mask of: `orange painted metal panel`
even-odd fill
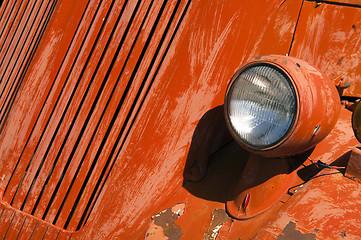
[[[1,37],[4,31],[5,31],[5,27],[7,23],[6,21],[9,21],[9,17],[12,11],[10,7],[7,6],[11,6],[15,7],[14,1],[7,0],[6,3],[1,4],[0,10],[1,14],[0,21],[0,35]],[[5,18],[5,22],[4,20]]]
[[[1,100],[1,110],[2,114],[5,114],[5,106],[14,92],[17,85],[20,80],[20,74],[25,67],[25,62],[29,58],[31,51],[35,44],[36,40],[40,33],[42,27],[46,18],[47,14],[51,7],[51,1],[29,1],[20,22],[16,25],[15,32],[11,39],[8,39],[11,41],[8,47],[4,46],[1,57],[0,69],[1,75],[0,81],[1,95],[0,93]]]
[[[10,98],[8,96],[4,99],[7,101],[10,101]],[[11,86],[15,86],[13,84],[17,85],[16,84],[16,82],[13,83],[8,85]],[[5,106],[5,103],[1,104],[4,106]],[[20,81],[20,79],[17,79],[17,81]],[[4,90],[6,87],[3,87]],[[50,6],[49,4],[48,7]],[[6,196],[5,197],[6,199]]]
[[[183,234],[182,239],[201,239],[210,226],[213,209],[224,209],[224,202],[228,199],[233,186],[241,175],[250,154],[238,146],[234,142],[227,145],[211,156],[211,160],[207,176],[200,182],[184,182],[183,187],[176,192],[165,205],[154,211],[154,214],[181,202],[186,204],[185,213],[178,219],[176,223],[182,230]],[[323,162],[330,164],[351,150],[358,142],[353,136],[350,121],[351,114],[347,109],[342,109],[338,122],[332,132],[317,146],[309,157],[313,161],[321,160]],[[221,227],[217,239],[251,239],[272,217],[272,215],[282,213],[283,206],[292,198],[285,192],[280,201],[278,201],[266,212],[253,218],[240,221],[234,219],[229,221]],[[294,175],[295,181],[292,183],[286,183],[292,186],[296,186],[304,181],[301,178],[303,172],[307,172],[307,168],[301,167],[297,173],[298,177]],[[142,234],[138,235],[137,239],[144,237],[146,230],[143,230]],[[304,164],[310,164],[309,160]],[[326,178],[323,183],[327,184]],[[339,142],[336,146],[335,142]],[[299,209],[300,213],[303,210]],[[304,221],[309,221],[305,218]]]
[[[45,235],[49,228],[50,227],[42,224],[41,224],[38,222],[35,227],[31,235],[30,239],[36,240],[37,239],[42,239],[46,236]]]
[[[177,43],[171,46],[172,60],[172,66],[161,66],[160,75],[155,80],[153,86],[143,104],[139,117],[135,122],[119,156],[113,167],[108,180],[105,184],[106,189],[100,196],[102,200],[96,203],[85,226],[73,234],[73,238],[81,238],[106,236],[110,238],[118,236],[129,238],[145,223],[144,219],[150,219],[155,207],[160,205],[169,194],[181,184],[182,179],[178,178],[182,173],[191,137],[197,122],[202,115],[202,109],[210,109],[218,105],[222,104],[225,85],[241,62],[246,60],[253,54],[276,52],[284,55],[288,50],[300,5],[274,4],[260,9],[260,5],[237,4],[238,8],[234,7],[235,2],[212,2],[192,2],[183,24],[188,27],[182,29],[182,33],[176,37]],[[268,31],[264,24],[276,25],[286,23],[285,29],[279,29],[288,36],[288,41],[282,39],[282,45],[271,45],[264,42],[257,42],[258,36],[269,33],[269,40],[278,39],[280,32],[276,31]],[[255,18],[261,15],[270,15],[279,21],[269,22],[265,19]],[[253,20],[259,19],[252,25],[244,24],[249,17]],[[117,201],[106,196],[120,196]],[[249,6],[248,13],[242,10]],[[283,10],[288,6],[289,12]],[[216,30],[211,26],[219,26]],[[250,45],[257,47],[245,48]],[[100,212],[102,217],[95,212]],[[280,16],[286,13],[286,17]],[[227,51],[227,55],[221,54]],[[96,228],[97,232],[91,231]]]
[[[5,208],[2,213],[1,215],[0,222],[0,238],[3,239],[4,239],[8,232],[8,230],[11,225],[15,215],[15,210],[9,208]]]
[[[329,4],[322,4],[315,8],[315,3],[306,1],[305,0],[301,13],[290,55],[300,58],[313,65],[323,72],[332,80],[339,81],[338,77],[342,77],[346,82],[350,82],[351,86],[344,91],[344,96],[361,97],[361,64],[360,66],[361,46],[360,38],[361,30],[361,9]]]
[[[280,235],[284,235],[285,227],[292,221],[295,225],[297,230],[304,234],[308,233],[313,234],[315,239],[332,239],[340,239],[344,238],[355,239],[359,238],[361,232],[359,227],[361,223],[360,214],[360,184],[345,177],[338,171],[329,169],[325,169],[313,179],[300,188],[297,194],[288,201],[280,212],[273,217],[269,223],[262,228],[260,232],[256,235],[255,239],[267,239],[276,238]]]
[[[158,152],[167,151],[178,170],[170,173],[168,178],[173,185],[167,190],[169,195],[182,180],[181,168],[185,161],[187,145],[194,128],[187,128],[187,132],[181,133],[183,128],[200,117],[200,109],[208,109],[222,102],[225,84],[237,66],[249,58],[262,53],[287,53],[300,2],[296,1],[296,7],[271,0],[260,9],[253,4],[245,4],[234,9],[235,2],[216,3],[209,6],[204,2],[179,1],[166,3],[156,2],[150,8],[149,16],[132,46],[126,44],[133,39],[150,1],[135,6],[136,2],[124,3],[124,18],[120,21],[118,29],[113,26],[123,6],[122,2],[117,3],[90,1],[88,5],[81,3],[75,8],[72,1],[60,1],[56,8],[23,83],[3,126],[1,141],[5,144],[0,147],[4,158],[11,161],[2,164],[7,184],[2,186],[5,191],[4,199],[15,207],[63,227],[76,228],[85,222],[93,224],[94,215],[100,217],[98,197],[104,185],[113,179],[114,171],[122,171],[121,177],[130,182],[127,190],[118,185],[116,195],[125,197],[124,191],[132,191],[131,185],[137,183],[131,179],[138,170],[149,171],[155,166],[169,168],[170,164],[159,160]],[[138,220],[126,227],[132,230],[123,236],[130,236],[135,233],[152,213],[149,202],[168,186],[166,179],[158,188],[159,180],[153,172],[153,190],[138,200],[148,202],[147,210],[140,216],[136,216],[142,208],[129,208],[120,201],[117,212],[122,216],[124,209]],[[170,129],[168,124],[176,120],[163,108],[164,101],[177,112],[185,108],[174,101],[181,92],[193,93],[199,90],[201,95],[185,95],[194,105],[186,118]],[[168,119],[167,128],[159,128],[153,137],[154,127],[150,126],[141,140],[133,134],[143,128],[133,129],[137,122],[155,118],[162,121]],[[142,168],[143,161],[136,161],[132,171],[119,166],[120,156],[124,156],[124,151],[130,152],[125,159],[151,159]],[[171,148],[160,150],[166,135],[175,133],[184,139]],[[117,42],[121,38],[128,21],[132,24],[122,49],[118,50]],[[256,41],[260,36],[275,39],[284,36],[278,46]],[[257,18],[260,10],[273,16],[275,20],[270,22],[265,18]],[[144,145],[138,153],[129,148],[134,143]],[[135,8],[140,10],[134,21],[128,20]],[[217,78],[203,85],[196,84],[213,76]],[[209,96],[202,104],[197,103],[201,96]],[[65,34],[60,39],[56,34],[60,28]],[[137,142],[125,142],[129,134]],[[37,224],[39,233],[43,234],[44,227]],[[70,14],[68,8],[74,9],[80,14]],[[94,157],[108,161],[91,162]],[[76,160],[67,163],[63,160],[71,157]],[[114,86],[121,73],[121,84]],[[164,196],[157,201],[158,205],[168,197]],[[130,78],[135,83],[125,87]],[[130,93],[124,97],[120,94],[126,90]],[[109,82],[103,84],[103,77],[109,78]],[[93,233],[84,230],[77,235]],[[43,81],[42,76],[46,76],[52,81]],[[114,28],[114,37],[107,38]],[[152,96],[152,101],[145,98],[147,94]],[[252,36],[247,39],[243,38],[245,33]],[[161,94],[159,98],[154,98],[154,93]],[[177,146],[184,150],[174,152]],[[125,227],[121,222],[115,228]],[[250,16],[254,22],[248,25]],[[208,89],[216,96],[208,95]],[[94,19],[87,22],[79,19]],[[273,27],[280,31],[269,31]],[[119,101],[124,103],[119,109]],[[69,29],[68,21],[73,23]],[[149,92],[152,85],[157,86]],[[60,62],[55,58],[64,59]],[[108,175],[111,169],[113,175]],[[14,134],[19,138],[13,139]]]
[[[20,186],[17,194],[13,199],[13,206],[24,209],[24,203],[29,192],[32,193],[32,187],[34,187],[34,179],[38,180],[37,176],[41,170],[46,173],[39,175],[46,178],[49,171],[52,165],[52,161],[56,161],[57,154],[61,149],[63,140],[68,136],[68,130],[72,127],[76,120],[77,108],[82,101],[83,95],[86,91],[90,79],[86,78],[82,81],[70,81],[73,88],[73,90],[64,89],[65,94],[59,98],[59,103],[55,109],[53,117],[48,124],[49,128],[44,133],[44,138],[40,141],[39,146],[44,146],[43,148],[39,148],[34,152],[32,161],[29,167],[29,171],[25,174],[21,173],[23,176],[23,181],[21,186]],[[82,70],[71,72],[70,76],[66,76],[71,79],[75,79],[82,74],[87,74],[87,71],[92,71],[95,66],[87,68],[85,67],[88,62],[96,61],[100,56],[94,55],[95,60],[89,57],[85,62]],[[106,44],[105,43],[97,45],[99,51],[102,51]],[[74,105],[74,108],[68,109],[69,104]],[[40,179],[40,184],[46,180],[44,179]],[[32,209],[31,206],[25,210]],[[52,131],[52,135],[48,133]],[[69,124],[71,121],[73,124]],[[87,66],[92,66],[91,64]]]
[[[14,28],[12,27],[14,22],[15,22],[16,18],[18,18],[17,22],[21,16],[22,15],[18,14],[22,7],[23,12],[25,3],[26,5],[25,1],[13,1],[13,2],[9,4],[9,0],[8,3],[6,7],[3,8],[5,8],[3,17],[1,19],[1,39],[0,43],[1,45],[1,49],[5,47],[4,46],[6,43],[7,38],[8,39],[9,35],[14,34]]]
[[[196,0],[158,1],[106,1],[96,0],[82,1],[60,0],[56,1],[18,1],[3,3],[0,10],[0,44],[9,50],[0,53],[2,77],[10,79],[8,83],[0,82],[0,88],[6,98],[0,97],[0,178],[0,191],[3,200],[16,208],[16,215],[9,205],[4,209],[0,228],[16,237],[16,228],[20,233],[19,238],[80,239],[143,238],[151,216],[182,201],[186,202],[185,212],[176,222],[186,231],[184,239],[202,238],[214,208],[223,208],[227,197],[219,198],[222,188],[212,198],[182,187],[185,168],[200,120],[206,115],[220,109],[227,84],[236,69],[247,60],[263,54],[291,54],[314,64],[333,78],[342,75],[353,84],[345,93],[349,96],[359,96],[357,60],[359,9],[323,3],[315,9],[315,3],[301,0],[210,1]],[[347,121],[349,116],[344,111],[333,133],[316,147],[311,156],[328,163],[354,146],[355,139]],[[200,152],[211,155],[223,146],[227,133],[219,128],[219,119],[213,118],[205,126],[218,129],[202,132],[199,142],[208,144]],[[235,221],[231,231],[231,222],[225,223],[229,232],[223,231],[223,237],[236,238],[246,230],[251,238],[278,207],[259,219],[245,224]],[[27,18],[40,28],[27,29]],[[336,24],[326,24],[325,19],[336,19]],[[27,53],[16,45],[27,47]],[[23,7],[24,2],[33,8]],[[23,19],[16,11],[25,14]],[[294,41],[293,34],[298,20]],[[11,41],[12,36],[20,41]],[[220,134],[216,138],[212,131]],[[10,226],[11,219],[16,221]]]
[[[6,234],[5,239],[16,239],[19,234],[19,231],[22,227],[26,218],[25,214],[22,213],[18,211],[15,211],[14,216],[10,225],[8,229]]]
[[[53,240],[58,239],[59,233],[60,235],[60,230],[56,228],[51,228],[53,227],[49,226],[43,238],[44,239],[51,239]]]
[[[148,45],[143,47],[141,44],[139,46],[135,45],[134,49],[144,49],[141,51],[148,50],[145,54],[144,59],[151,59],[152,55],[154,60],[157,56],[155,52],[157,50],[156,46],[161,44],[160,40],[163,36],[164,29],[168,26],[166,25],[171,22],[170,18],[172,15],[172,13],[177,13],[175,7],[180,7],[174,2],[173,4],[163,5],[158,7],[165,6],[164,10],[164,14],[160,15],[157,6],[153,11],[157,12],[159,16],[163,16],[157,21],[158,25],[153,24],[149,25],[156,30],[155,31],[160,33],[153,36],[149,36],[148,39],[151,40]],[[78,211],[77,215],[74,214],[70,223],[74,222],[78,223],[84,211],[87,202],[93,193],[92,189],[95,189],[92,186],[96,185],[98,181],[102,179],[101,176],[105,174],[101,172],[105,169],[107,162],[100,163],[94,166],[94,170],[92,174],[94,176],[92,181],[84,182],[87,186],[86,187],[85,192],[82,197],[80,194],[70,194],[70,196],[74,196],[73,202],[75,200],[75,196],[81,199],[77,206],[80,211]],[[133,103],[133,99],[135,98],[135,90],[142,87],[137,85],[140,84],[140,80],[144,79],[148,73],[147,69],[153,66],[148,64],[145,60],[145,65],[141,64],[138,72],[136,76],[133,81],[131,92],[125,101],[125,109],[132,106],[129,104]],[[108,159],[112,149],[104,149],[100,154],[99,159]],[[121,118],[125,119],[124,118],[127,112],[123,112],[123,109],[119,114],[120,119],[114,120],[119,123],[122,122]],[[115,137],[118,131],[122,131],[120,130],[113,131],[109,133],[109,139],[116,139]],[[114,143],[108,140],[105,144],[109,146],[115,145]],[[132,65],[132,61],[135,64],[140,61],[138,57],[137,62],[129,60],[127,64]],[[149,16],[157,16],[157,14],[152,14],[152,10]],[[72,189],[74,193],[78,192],[75,187],[74,189]],[[126,72],[128,67],[126,67],[125,70]],[[132,69],[133,73],[136,71]],[[135,51],[131,53],[133,54]]]
[[[27,216],[24,221],[21,228],[18,229],[18,234],[17,239],[22,240],[26,240],[30,239],[38,222],[37,220],[29,216]]]
[[[54,167],[58,167],[57,163],[59,159],[66,159],[69,154],[70,154],[77,137],[86,118],[86,115],[77,109],[86,110],[92,106],[91,99],[95,98],[96,92],[101,85],[99,82],[95,82],[96,84],[91,85],[92,78],[86,76],[82,81],[78,80],[77,84],[73,90],[67,93],[73,93],[68,100],[68,96],[61,96],[58,106],[60,108],[66,105],[66,112],[65,112],[57,118],[55,112],[54,117],[51,121],[54,121],[57,126],[56,132],[51,136],[51,142],[45,144],[49,153],[44,157],[40,157],[43,159],[44,163],[40,173],[49,173],[49,178],[52,173]],[[34,206],[35,200],[40,201],[36,196],[41,192],[44,182],[46,182],[45,178],[41,179],[37,178],[32,195],[33,203],[29,202],[28,208],[35,210]],[[90,55],[88,65],[84,65],[83,68],[84,72],[79,72],[80,76],[89,74],[96,69],[96,65],[92,62],[99,59],[100,55]],[[105,48],[106,42],[103,38],[108,36],[105,33],[105,36],[100,35],[99,42],[102,42],[97,50],[101,51]],[[46,203],[38,202],[44,205],[37,215],[42,216],[46,208]],[[68,76],[70,79],[77,78],[76,72],[74,75]],[[56,185],[56,181],[49,181],[48,184]],[[85,107],[81,109],[78,105],[84,105]],[[75,108],[67,108],[72,105]],[[63,146],[66,141],[67,146]],[[72,140],[65,141],[70,138]],[[70,130],[75,129],[74,132]],[[68,73],[73,74],[74,72]]]
[[[10,29],[14,31],[14,35],[8,34],[2,37],[7,40],[11,39],[11,44],[3,49],[5,54],[2,60],[7,59],[8,61],[5,68],[2,73],[1,78],[1,106],[0,111],[1,121],[2,123],[12,103],[12,101],[18,89],[28,65],[26,61],[30,60],[36,49],[38,43],[46,26],[46,23],[51,15],[52,9],[55,7],[56,1],[43,1],[40,9],[36,8],[36,2],[28,1],[26,5],[31,11],[31,15],[30,19],[33,19],[33,21],[28,21],[29,19],[25,14],[28,13],[28,9],[18,16],[20,21],[18,25],[11,24]],[[1,61],[1,65],[5,62]],[[33,18],[34,13],[36,17]],[[3,43],[2,48],[5,46]],[[15,46],[19,47],[14,48]]]
[[[57,240],[66,240],[71,239],[71,237],[72,233],[63,231],[60,231],[57,237]]]
[[[77,167],[81,159],[83,161],[84,156],[83,155],[89,150],[87,149],[85,144],[89,142],[90,135],[92,132],[89,133],[89,131],[87,128],[86,132],[88,135],[85,134],[82,139],[83,142],[84,140],[84,145],[79,145],[79,149],[76,149],[76,152],[73,152],[74,156],[74,162],[73,160],[70,164],[69,170],[74,169],[68,173],[64,176],[64,178],[63,182],[59,181],[59,183],[57,178],[53,178],[55,179],[53,181],[56,183],[63,184],[60,186],[68,186],[70,183],[72,179],[67,175],[74,176]],[[92,118],[94,121],[92,128],[94,129],[95,124],[98,120],[100,116],[96,117],[98,118]],[[54,215],[49,215],[50,219],[55,217],[56,213],[57,212],[53,213],[50,213]],[[106,87],[110,87],[115,84],[112,82],[109,84],[104,86]],[[60,173],[58,172],[62,170],[62,168],[59,169],[55,169],[55,173]],[[82,117],[83,121],[86,116],[86,112],[84,112]],[[57,200],[61,202],[57,204],[59,209],[59,205],[61,204],[62,198],[61,198]],[[47,194],[43,197],[50,199],[48,198],[52,195]],[[64,191],[60,197],[63,197],[66,191],[66,188]],[[82,126],[81,125],[78,127],[74,129],[76,129],[80,130]],[[105,72],[106,69],[105,70],[101,68],[100,72]],[[68,156],[66,155],[60,157],[64,158],[63,157],[67,158]],[[71,148],[66,152],[70,153]],[[55,199],[56,199],[60,196],[58,195],[57,195]],[[107,66],[106,64],[103,68],[104,68],[108,67]],[[92,104],[88,104],[89,108]],[[63,165],[66,163],[64,162],[61,164]],[[105,104],[104,100],[102,104]],[[92,103],[94,105],[95,103],[96,102]],[[88,117],[91,116],[89,114]]]
[[[33,130],[32,126],[37,120],[37,114],[28,114],[32,111],[38,114],[42,106],[31,100],[45,101],[38,100],[46,97],[43,94],[47,92],[51,85],[51,81],[42,81],[39,86],[39,79],[44,79],[40,76],[44,76],[42,71],[48,69],[52,69],[50,66],[62,64],[58,61],[55,61],[51,64],[47,62],[53,59],[51,58],[43,58],[39,55],[36,54],[33,59],[34,66],[30,67],[29,74],[26,78],[31,79],[20,87],[27,93],[22,95],[23,99],[21,103],[17,100],[13,103],[17,106],[22,106],[22,107],[16,111],[22,112],[21,108],[24,107],[27,109],[28,113],[25,118],[23,114],[16,115],[19,113],[15,111],[15,115],[8,116],[12,123],[20,121],[20,125],[11,124],[8,127],[6,122],[2,129],[2,133],[10,131],[10,135],[4,134],[1,139],[2,145],[2,152],[5,158],[9,157],[15,160],[7,162],[2,161],[1,163],[3,172],[8,180],[9,180],[15,165],[20,157],[26,157],[33,155],[31,153],[24,156],[24,148],[28,143],[36,145],[36,142],[27,140],[30,134]],[[68,41],[71,41],[73,34],[70,27],[74,25],[79,15],[76,11],[81,11],[83,7],[76,5],[70,8],[74,10],[75,14],[68,11],[69,7],[69,3],[62,5],[60,3],[59,10],[64,20],[56,21],[58,19],[53,19],[54,23],[59,27],[65,28],[69,31],[67,35],[62,35],[58,38],[53,37],[54,32],[51,32],[43,38],[45,42],[51,46],[60,46]],[[37,50],[42,50],[55,57],[59,57],[66,52],[66,48],[61,51],[56,51],[61,49],[57,49],[52,52],[41,43]],[[18,139],[13,142],[8,138],[11,135],[17,135]],[[0,189],[4,190],[6,186],[5,186],[3,181]],[[40,134],[35,128],[35,132],[38,133],[38,137],[42,136],[40,131]],[[6,150],[6,146],[10,147],[11,151]],[[23,104],[29,104],[30,107],[23,106]],[[62,40],[65,41],[60,44],[58,42]],[[12,153],[12,158],[7,154]],[[56,56],[57,52],[60,56]],[[52,74],[56,75],[56,71]],[[40,92],[34,93],[35,92],[40,90]],[[62,9],[65,12],[61,12]],[[33,71],[35,69],[38,71]]]
[[[90,165],[92,165],[85,168],[81,168],[78,176],[72,188],[66,203],[63,210],[64,216],[59,216],[64,218],[63,221],[68,221],[67,209],[73,208],[74,203],[82,194],[80,188],[86,187],[85,192],[88,188],[92,189],[91,185],[92,185],[88,178],[92,174],[93,181],[96,181],[103,168],[105,161],[98,161],[95,165],[95,162]],[[105,142],[106,146],[110,146],[113,144],[109,140],[113,139],[112,132],[109,133],[109,138],[103,138],[102,141],[99,141],[100,145],[99,147],[95,147],[90,154],[94,156],[90,158],[108,159],[107,155],[103,156],[108,152],[105,149],[101,152],[100,152]],[[130,81],[133,81],[130,91],[133,91],[137,89],[140,82],[136,77],[134,80],[131,77],[128,81],[127,77],[123,77],[124,82],[121,87],[123,88],[125,87],[125,83],[130,84]],[[149,14],[150,20],[146,21],[146,23],[150,23],[144,26],[146,29],[152,26],[155,19],[156,14],[152,14],[153,11],[158,12],[160,6],[154,6],[155,8],[150,11]],[[135,45],[133,52],[135,56],[140,56],[140,54],[145,47],[142,46],[145,43],[139,42],[139,45]],[[128,61],[126,66],[125,71],[130,70],[128,71],[133,72],[137,71],[132,69],[137,67],[136,62],[132,62]],[[119,114],[124,118],[128,111],[127,107],[123,108],[124,104]],[[139,14],[145,16],[145,11],[148,7],[147,5],[140,5],[139,8],[145,10]],[[107,131],[108,133],[111,126],[103,125],[102,124],[102,128],[108,127]],[[79,205],[74,205],[80,209],[84,206]],[[76,220],[76,224],[69,222],[74,225],[74,229],[78,223]],[[123,121],[119,119],[117,122],[121,123]],[[85,160],[90,159],[87,155]],[[86,198],[82,198],[86,203]],[[77,214],[81,216],[81,212]],[[120,94],[124,91],[119,91]],[[149,8],[152,6],[149,4]],[[133,11],[134,14],[137,11]],[[108,136],[105,133],[104,136]],[[88,190],[89,194],[91,190]],[[142,18],[138,19],[141,20]],[[118,125],[121,126],[122,124]]]

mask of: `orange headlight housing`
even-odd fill
[[[225,98],[225,111],[226,121],[232,135],[240,145],[250,151],[266,157],[277,157],[294,155],[310,149],[327,136],[337,122],[340,109],[340,99],[334,84],[323,74],[305,61],[291,57],[275,55],[267,55],[255,59],[240,67],[231,80],[228,86]]]

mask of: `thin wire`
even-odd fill
[[[315,176],[316,175],[314,175],[310,177],[302,183],[291,187],[287,190],[287,194],[291,195],[295,194],[295,190],[294,192],[291,192],[292,189],[299,187],[303,185],[307,182],[311,180],[319,177],[332,175],[337,174],[342,174],[344,177],[354,181],[355,177],[349,177],[344,175],[340,170],[340,169],[344,169],[347,167],[335,167],[325,163],[319,160],[315,163],[313,160],[308,157],[307,158],[312,164],[316,165],[319,170],[326,169],[324,168],[336,170],[337,172],[323,174]]]

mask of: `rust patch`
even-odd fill
[[[314,240],[316,239],[316,235],[315,234],[307,233],[304,234],[298,230],[296,230],[296,225],[294,222],[290,221],[285,227],[283,230],[283,237],[280,233],[280,235],[278,235],[277,240],[291,240],[289,239],[296,240]]]
[[[180,203],[157,214],[153,216],[149,227],[146,233],[145,238],[147,240],[164,240],[168,239],[173,240],[180,240],[183,234],[179,226],[175,225],[175,221],[184,213],[185,205],[184,203]]]
[[[215,240],[217,237],[220,229],[226,222],[230,220],[230,218],[224,209],[214,209],[212,213],[212,218],[210,226],[206,233],[204,235],[204,240]]]

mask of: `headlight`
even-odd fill
[[[225,100],[225,112],[228,126],[235,139],[243,146],[249,150],[268,157],[293,155],[304,151],[312,147],[320,141],[331,131],[337,120],[340,108],[340,101],[336,88],[330,80],[316,69],[300,59],[283,56],[264,56],[241,67],[232,78],[227,90]]]
[[[229,121],[231,127],[241,141],[248,145],[258,149],[262,149],[271,147],[280,142],[291,129],[295,121],[297,113],[297,102],[296,93],[289,77],[273,65],[264,63],[250,65],[237,76],[229,91],[227,101]]]

